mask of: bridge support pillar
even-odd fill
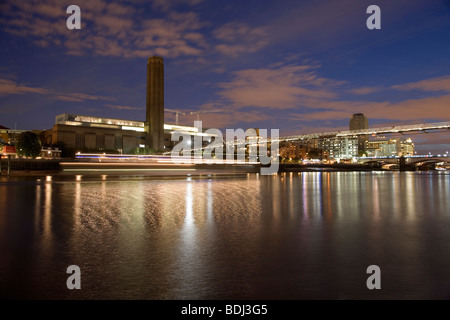
[[[404,156],[401,156],[399,159],[399,170],[402,171],[406,171],[406,160]]]

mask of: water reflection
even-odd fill
[[[214,224],[214,220],[213,203],[214,203],[213,199],[212,180],[209,180],[207,184],[207,192],[206,196],[207,206],[207,220],[208,230],[212,230]]]
[[[307,174],[302,174],[302,183],[301,188],[302,192],[303,204],[303,215],[305,219],[308,219],[309,217],[308,202],[308,191]]]
[[[155,180],[132,177],[119,178],[104,175],[92,178],[79,175],[66,180],[58,177],[44,177],[37,181],[20,181],[0,182],[0,246],[5,254],[0,263],[0,269],[11,279],[23,281],[17,296],[48,298],[74,298],[55,280],[49,280],[47,274],[58,274],[70,264],[78,264],[84,271],[84,288],[77,298],[150,299],[231,299],[372,298],[364,286],[366,278],[365,270],[369,264],[378,264],[383,270],[383,291],[380,295],[385,298],[405,298],[444,297],[450,290],[450,226],[449,175],[405,172],[376,173],[356,172],[304,172],[265,176],[255,174],[225,179],[207,178],[203,179]],[[13,284],[0,277],[1,285],[7,289]],[[20,272],[15,270],[20,261],[23,266]],[[19,201],[25,196],[33,201]],[[21,272],[30,269],[33,273]]]
[[[191,254],[195,244],[195,232],[196,230],[194,221],[193,206],[192,182],[188,182],[186,185],[186,189],[185,204],[186,205],[185,214],[184,224],[182,230],[182,240],[183,245],[181,251],[189,255]]]
[[[34,215],[34,220],[35,232],[36,234],[40,232],[40,224],[39,224],[41,212],[41,192],[42,192],[40,183],[39,185],[38,183],[36,186],[35,196]]]
[[[331,174],[327,172],[325,173],[326,179],[326,203],[327,203],[325,216],[328,221],[330,221],[331,220],[333,216],[332,209],[331,187]]]
[[[75,188],[74,209],[74,231],[79,234],[81,227],[81,220],[80,222],[81,216],[81,209],[82,205],[81,200],[81,184],[80,180],[77,179],[77,180],[75,184]]]
[[[47,248],[45,249],[50,249],[49,246],[51,246],[52,236],[52,183],[47,182],[50,180],[46,180],[45,187],[44,186],[45,192],[44,214],[43,221],[43,238],[45,242]]]

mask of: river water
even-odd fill
[[[304,172],[263,176],[255,174],[227,176],[177,177],[166,179],[143,176],[56,176],[1,178],[0,183],[0,294],[2,298],[53,299],[290,299],[450,299],[450,175],[446,172]],[[81,269],[81,290],[70,290],[66,288],[67,268],[75,264]],[[369,290],[366,285],[369,265],[378,265],[381,271],[381,289]]]

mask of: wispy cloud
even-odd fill
[[[351,93],[357,95],[364,95],[376,92],[384,89],[382,88],[384,87],[378,86],[374,87],[366,87],[356,88],[348,90]]]
[[[437,77],[429,79],[399,85],[395,85],[390,88],[394,88],[393,89],[409,91],[410,90],[418,90],[430,92],[434,92],[441,91],[450,92],[450,75],[445,76]]]
[[[213,31],[213,35],[219,42],[214,48],[221,53],[229,56],[236,57],[242,53],[250,53],[255,52],[263,48],[269,43],[266,28],[262,27],[252,27],[247,24],[238,22],[230,22]]]
[[[450,95],[442,95],[442,96],[413,99],[408,99],[397,102],[392,102],[386,101],[382,102],[364,101],[331,101],[318,104],[318,109],[323,109],[320,111],[315,111],[296,114],[291,114],[292,118],[299,121],[330,120],[328,119],[339,120],[349,119],[350,115],[356,112],[364,113],[370,119],[380,119],[400,121],[412,121],[419,122],[426,121],[430,119],[441,119],[447,121],[450,119],[450,108],[447,107],[450,105]]]
[[[105,106],[111,109],[116,110],[143,110],[146,108],[142,107],[138,107],[126,106],[119,105],[105,104]]]
[[[358,95],[363,95],[389,89],[401,91],[410,91],[415,90],[429,92],[437,92],[441,91],[446,92],[450,92],[450,75],[442,76],[423,80],[396,85],[391,86],[386,88],[382,86],[375,86],[371,87],[369,86],[358,88],[348,90],[348,92]]]
[[[66,101],[71,101],[80,102],[88,100],[107,100],[105,101],[113,100],[113,98],[104,96],[92,95],[81,93],[62,93],[52,92],[54,95],[53,99],[57,100]]]
[[[181,5],[190,6],[195,6],[202,2],[204,0],[153,0],[152,3],[153,8],[165,11],[167,11],[173,8]]]
[[[47,89],[45,88],[33,87],[26,84],[21,84],[9,79],[0,79],[0,96],[12,95],[35,94],[39,94],[49,96],[51,99],[65,101],[75,101],[80,102],[88,100],[111,100],[112,98],[103,96],[93,95],[82,93],[65,93]]]
[[[18,95],[30,93],[43,94],[48,94],[51,92],[48,90],[43,88],[39,88],[31,87],[25,84],[19,84],[12,80],[6,79],[0,79],[0,96],[13,95]]]
[[[256,110],[252,111],[244,111],[228,108],[226,108],[220,115],[219,117],[217,113],[205,113],[200,115],[200,119],[204,128],[235,128],[237,124],[241,124],[246,123],[250,127],[251,125],[255,126],[255,123],[272,119],[270,115],[262,113]],[[197,121],[196,115],[187,115],[180,118],[179,124],[193,126],[196,119]],[[172,115],[170,118],[174,124],[174,118]],[[246,127],[242,129],[248,129]]]
[[[269,68],[253,69],[248,69],[234,72],[232,81],[220,83],[221,90],[218,95],[228,100],[236,107],[258,107],[284,109],[295,108],[308,101],[312,104],[318,99],[322,101],[326,101],[338,97],[335,88],[345,82],[320,77],[317,72],[317,67],[310,65],[283,65],[278,64]]]

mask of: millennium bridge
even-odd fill
[[[278,139],[281,141],[287,141],[304,140],[323,137],[340,137],[373,135],[384,134],[403,134],[407,132],[416,133],[427,133],[443,131],[450,129],[450,122],[439,122],[437,123],[419,124],[409,125],[395,126],[374,128],[357,130],[338,131],[332,132],[311,133],[309,134],[296,135],[281,137]]]

